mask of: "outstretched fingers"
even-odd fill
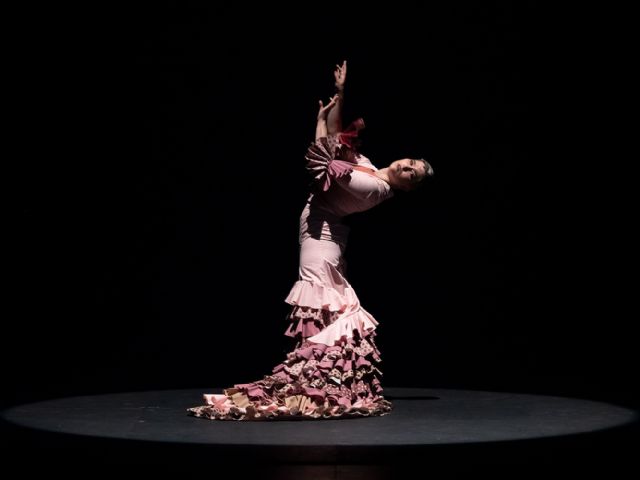
[[[347,68],[347,62],[345,59],[342,64],[343,65],[336,64],[336,68],[334,71],[334,76],[337,88],[343,88],[346,80]]]
[[[319,106],[318,117],[320,118],[326,116],[326,115],[330,109],[331,110],[336,104],[338,100],[338,96],[337,94],[330,98],[329,103],[325,106],[321,100],[317,101],[319,102]]]

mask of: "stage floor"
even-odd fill
[[[104,451],[114,461],[165,464],[169,470],[172,465],[238,465],[289,466],[292,477],[303,474],[302,468],[324,468],[326,473],[305,471],[316,478],[375,478],[373,471],[363,472],[376,466],[428,464],[435,469],[478,471],[474,465],[535,464],[556,458],[560,448],[564,456],[573,452],[610,454],[611,442],[636,423],[637,415],[633,410],[610,404],[582,399],[515,393],[442,389],[385,388],[385,397],[395,405],[392,413],[383,417],[358,418],[335,420],[285,420],[252,422],[214,421],[187,416],[186,408],[201,404],[201,393],[220,393],[221,389],[147,391],[63,398],[16,406],[3,412],[3,418],[18,432],[24,449],[51,446],[61,452],[81,449],[85,454],[105,461]],[[340,475],[338,466],[352,473]]]

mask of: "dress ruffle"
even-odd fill
[[[351,310],[343,313],[329,326],[308,339],[311,341],[331,346],[340,342],[345,338],[350,338],[357,333],[364,336],[376,329],[378,322],[368,312],[359,305]]]
[[[294,306],[291,312],[287,317],[291,322],[284,335],[296,338],[307,338],[319,334],[325,328],[334,323],[340,313],[336,311],[330,311],[326,309],[319,309],[302,306]]]
[[[379,324],[371,314],[358,304],[349,311],[345,312],[339,312],[301,306],[295,306],[287,317],[291,322],[284,334],[291,337],[298,337],[329,346],[333,346],[345,338],[352,338],[355,332],[363,336],[376,329]]]
[[[313,342],[322,343],[328,346],[332,346],[344,337],[349,338],[353,336],[353,332],[356,331],[363,335],[377,327],[378,323],[373,316],[362,307],[352,287],[347,282],[331,286],[305,280],[297,280],[285,301],[295,307],[289,316],[294,323],[284,334],[291,336],[296,333],[301,332]],[[309,311],[324,312],[321,318],[319,313],[313,314],[315,322],[309,324]],[[326,320],[328,314],[331,314],[331,323],[327,327]],[[341,287],[341,292],[333,287]]]
[[[356,331],[352,338],[343,338],[339,345],[330,347],[307,340],[299,343],[297,348],[288,354],[286,360],[274,368],[271,375],[265,375],[262,380],[246,384],[237,384],[232,388],[225,389],[223,394],[208,394],[204,396],[207,405],[187,409],[189,414],[199,417],[222,420],[252,420],[337,418],[359,416],[380,416],[388,414],[392,409],[392,404],[381,395],[382,389],[379,378],[382,374],[376,365],[382,361],[374,340],[375,332],[367,332],[363,337]]]
[[[325,309],[331,311],[344,311],[350,306],[358,303],[358,299],[352,287],[340,285],[331,286],[305,280],[298,280],[294,284],[291,290],[285,300],[286,303],[293,305],[309,307],[319,309]]]

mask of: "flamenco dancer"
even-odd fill
[[[284,334],[295,339],[295,348],[261,380],[226,388],[223,394],[204,394],[205,405],[189,408],[188,413],[194,416],[214,420],[237,420],[318,419],[360,416],[382,416],[391,412],[392,404],[382,396],[380,363],[381,357],[375,342],[377,321],[362,305],[346,277],[346,263],[344,259],[349,230],[342,220],[348,215],[367,210],[394,196],[394,190],[411,191],[423,184],[425,179],[434,173],[426,159],[401,158],[380,169],[358,151],[358,133],[365,125],[361,118],[342,130],[341,115],[347,71],[347,61],[334,70],[336,93],[326,105],[319,101],[315,139],[306,152],[306,167],[313,178],[309,195],[300,218],[299,241],[300,245],[299,276],[285,300],[292,308],[287,318],[291,322]]]

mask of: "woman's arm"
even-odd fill
[[[336,92],[337,99],[335,108],[331,109],[328,114],[327,122],[328,134],[333,135],[342,132],[342,104],[344,100],[344,89],[346,80],[347,68],[347,62],[345,59],[342,65],[336,65],[336,69],[334,73]]]
[[[338,95],[334,95],[326,106],[324,106],[322,100],[319,100],[319,109],[317,119],[316,131],[315,138],[316,142],[320,137],[326,137],[328,132],[327,129],[327,117],[337,104]]]

